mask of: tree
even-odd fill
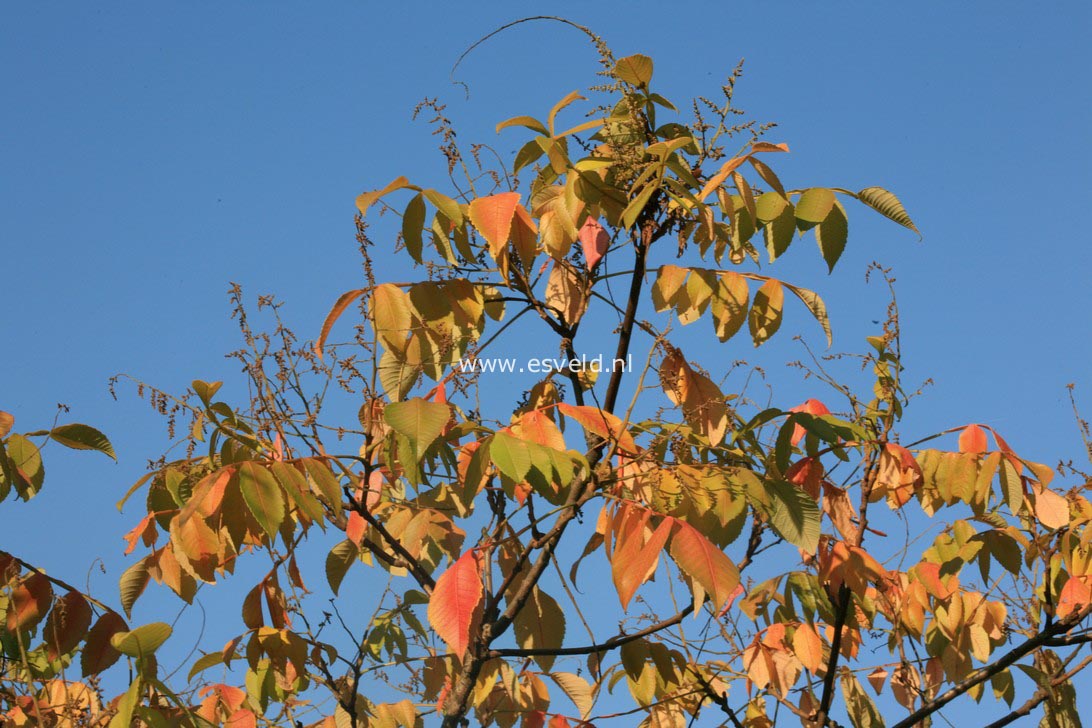
[[[277,318],[277,302],[259,299],[276,323],[268,334],[252,328],[239,289],[233,295],[247,347],[238,352],[253,397],[237,405],[220,396],[222,383],[197,381],[183,397],[140,385],[174,426],[185,423],[184,455],[164,456],[119,503],[140,511],[126,541],[135,561],[121,578],[119,608],[35,567],[31,558],[0,551],[1,708],[11,725],[229,725],[414,726],[428,723],[542,726],[609,724],[688,725],[694,716],[732,726],[767,726],[791,712],[805,726],[836,725],[837,704],[857,727],[886,724],[863,682],[906,710],[888,725],[915,726],[958,697],[981,700],[989,688],[1013,710],[998,726],[1040,709],[1048,725],[1079,725],[1071,677],[1088,665],[1086,619],[1091,609],[1088,478],[1070,467],[1073,487],[1052,486],[1055,470],[1018,455],[992,427],[971,423],[902,445],[903,412],[914,394],[903,384],[898,310],[893,301],[883,326],[858,358],[873,381],[864,395],[818,356],[806,368],[834,397],[758,407],[741,387],[725,390],[725,367],[710,340],[704,369],[670,327],[710,320],[719,343],[749,337],[757,347],[778,333],[788,293],[831,336],[825,306],[818,294],[761,272],[808,232],[831,270],[847,244],[849,209],[858,202],[916,233],[900,201],[886,189],[786,188],[770,165],[789,146],[764,140],[767,128],[736,120],[733,73],[718,100],[698,99],[689,123],[652,87],[653,61],[642,54],[618,59],[594,36],[604,67],[594,106],[574,91],[539,117],[518,116],[498,124],[497,133],[528,136],[512,163],[490,170],[479,153],[464,158],[440,106],[432,104],[452,179],[447,193],[400,178],[357,199],[366,284],[338,297],[314,344],[300,342]],[[238,563],[264,560],[261,578],[245,585],[238,636],[221,648],[204,645],[183,684],[167,685],[155,655],[173,631],[165,622],[131,626],[131,608],[154,580],[190,603],[202,587],[230,580]],[[0,499],[35,497],[43,486],[41,442],[114,454],[104,434],[78,423],[17,435],[11,416],[0,413]],[[477,397],[490,374],[485,361],[515,322],[532,325],[551,334],[559,357],[518,403]],[[422,268],[420,281],[379,282],[365,217],[378,209],[401,216],[400,251]],[[879,527],[929,518],[944,524],[931,543],[888,537]],[[322,405],[338,392],[356,399],[358,422],[331,420]],[[614,360],[590,367],[583,343],[613,337]],[[361,317],[351,341],[327,343],[350,310]],[[103,686],[127,664],[127,689],[110,699]],[[1037,687],[1018,705],[1013,666]],[[617,598],[587,584],[594,568]],[[321,580],[337,598],[328,609]]]

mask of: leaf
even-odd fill
[[[549,135],[547,128],[540,121],[530,116],[522,115],[508,119],[497,124],[496,129],[496,134],[504,129],[515,126],[522,126],[545,136]]]
[[[111,638],[117,633],[127,631],[128,627],[123,619],[117,613],[110,611],[104,613],[91,628],[86,637],[80,658],[82,673],[85,677],[103,672],[115,663],[120,657],[120,653],[111,644]]]
[[[813,625],[806,623],[801,623],[795,630],[792,640],[792,647],[794,653],[804,667],[812,673],[816,673],[822,665],[823,661],[822,641]]]
[[[110,640],[111,646],[119,652],[132,657],[138,658],[153,654],[172,635],[172,629],[170,625],[162,622],[157,622],[143,625],[129,632],[119,632],[112,636]]]
[[[429,623],[436,632],[447,644],[451,652],[461,659],[468,648],[472,623],[480,617],[483,589],[477,556],[473,550],[467,550],[439,577],[429,600],[427,611]]]
[[[517,643],[522,649],[556,649],[562,647],[565,631],[565,617],[564,612],[555,600],[548,594],[536,587],[525,605],[514,618],[513,627]],[[551,670],[556,658],[555,655],[544,654],[532,656],[536,663],[545,671]]]
[[[110,720],[107,728],[130,728],[133,724],[133,713],[140,699],[140,692],[142,685],[141,677],[138,673],[125,693],[117,703],[116,712]]]
[[[349,568],[357,561],[360,552],[358,547],[350,540],[345,540],[334,546],[328,554],[326,559],[325,568],[328,583],[335,596],[337,595],[341,584]]]
[[[485,239],[493,257],[497,260],[508,241],[513,217],[521,195],[515,192],[507,192],[473,200],[469,207],[470,221]]]
[[[784,295],[783,287],[780,282],[774,279],[768,279],[755,294],[753,305],[748,318],[749,329],[756,347],[768,340],[781,326]]]
[[[828,270],[832,272],[845,247],[848,237],[848,220],[842,205],[836,201],[827,217],[821,222],[815,230],[816,239],[822,255],[828,266]]]
[[[566,107],[578,100],[582,100],[585,98],[577,91],[572,91],[554,105],[548,114],[547,122],[547,126],[550,134],[553,134],[556,115]],[[564,169],[556,170],[559,174],[563,173]]]
[[[149,581],[148,564],[147,557],[135,563],[123,572],[119,582],[119,587],[121,604],[127,616],[131,618],[132,606],[145,589]]]
[[[1034,512],[1037,519],[1046,527],[1052,529],[1062,528],[1069,524],[1069,506],[1066,499],[1053,491],[1038,485],[1033,480],[1032,489],[1034,496]]]
[[[669,549],[670,554],[681,569],[697,582],[712,599],[714,610],[719,612],[732,598],[733,592],[739,584],[739,570],[724,552],[719,549],[694,527],[682,520],[673,519],[676,527]]]
[[[414,451],[413,456],[415,462],[420,462],[428,448],[440,437],[451,416],[451,410],[449,405],[427,401],[418,397],[402,402],[389,403],[384,410],[384,419],[394,430],[408,438]]]
[[[988,449],[988,444],[985,432],[978,424],[970,424],[961,433],[959,437],[959,452],[973,454],[985,454]]]
[[[588,306],[588,297],[585,283],[574,267],[566,261],[555,262],[547,282],[545,293],[545,302],[556,313],[563,323],[569,326],[575,325],[582,317]]]
[[[818,294],[810,290],[787,284],[783,285],[799,298],[820,325],[826,337],[828,348],[832,343],[832,332],[826,307],[824,302]]]
[[[665,265],[660,268],[655,282],[652,289],[651,297],[657,312],[662,312],[675,305],[677,296],[681,290],[689,273],[689,269],[672,265]]]
[[[6,627],[9,634],[32,628],[45,616],[52,598],[52,588],[48,577],[41,573],[34,572],[11,590],[7,607]]]
[[[83,450],[93,450],[102,452],[116,461],[117,457],[111,444],[107,437],[95,428],[82,424],[73,423],[56,427],[50,433],[51,439],[69,448]]]
[[[590,713],[594,703],[594,696],[592,688],[587,681],[575,674],[566,672],[550,673],[550,676],[575,705],[582,718],[586,718]]]
[[[52,661],[72,651],[84,637],[91,624],[92,614],[90,606],[86,600],[79,592],[70,591],[58,600],[51,610],[43,630],[43,636],[47,645],[47,655]]]
[[[716,334],[721,343],[726,341],[740,329],[747,319],[749,296],[748,284],[742,276],[732,271],[725,271],[719,278],[711,303],[711,311]]]
[[[358,298],[366,293],[368,289],[355,289],[342,294],[337,300],[324,320],[320,333],[314,345],[315,352],[321,360],[323,354],[323,346],[335,322],[350,304]]]
[[[632,228],[650,200],[654,192],[658,189],[656,185],[648,184],[630,202],[623,211],[621,216],[624,228],[628,229]]]
[[[786,204],[782,212],[764,226],[764,235],[768,256],[771,263],[784,254],[794,239],[796,228],[794,212],[792,205]]]
[[[367,192],[358,196],[356,200],[356,204],[362,216],[365,216],[369,208],[379,199],[389,193],[403,188],[412,187],[404,176],[400,176],[391,182],[385,187],[380,190]]]
[[[673,528],[673,519],[665,517],[646,542],[642,544],[645,528],[645,519],[632,521],[637,525],[633,530],[639,532],[627,534],[627,539],[636,539],[637,548],[631,558],[621,558],[630,554],[620,554],[617,545],[612,560],[612,570],[621,605],[624,611],[628,608],[628,604],[641,584],[651,577],[651,571],[657,562],[661,552]]]
[[[532,460],[526,444],[520,439],[502,431],[494,435],[489,446],[489,456],[500,472],[513,481],[518,483],[525,480],[532,466]]]
[[[919,231],[896,196],[892,193],[880,187],[869,187],[859,191],[856,196],[859,200],[895,222],[921,235]]]
[[[423,229],[425,220],[426,210],[423,194],[419,193],[410,200],[405,209],[402,219],[402,233],[407,252],[418,263],[422,263],[423,241]]]
[[[632,436],[618,417],[611,413],[589,406],[576,406],[565,403],[559,403],[558,408],[564,415],[576,420],[583,426],[585,430],[611,442],[616,442],[619,450],[626,454],[637,455],[638,449]]]
[[[881,715],[876,705],[864,690],[856,677],[848,668],[842,667],[840,672],[841,688],[846,704],[847,711],[854,728],[883,728],[885,724]]]
[[[832,211],[835,201],[835,196],[832,190],[825,188],[811,188],[802,193],[795,207],[795,215],[797,219],[807,224],[807,227],[823,222]]]
[[[653,62],[650,57],[640,54],[636,54],[619,59],[616,63],[612,74],[622,81],[638,87],[645,87],[651,80],[653,73]]]
[[[769,152],[789,152],[789,146],[785,143],[780,143],[776,144],[768,142],[764,142],[760,141],[753,144],[752,147],[752,153]]]
[[[284,494],[275,477],[268,470],[253,462],[248,461],[241,464],[238,470],[238,477],[241,494],[249,509],[272,543],[276,536],[284,520],[286,513]]]
[[[717,445],[722,441],[728,425],[728,414],[724,395],[713,381],[703,374],[693,369],[677,349],[671,348],[661,364],[660,371],[661,386],[672,402],[681,407],[688,424],[707,438],[712,445]]]
[[[423,194],[428,201],[432,204],[450,221],[456,225],[460,225],[463,221],[463,216],[462,211],[458,203],[453,199],[433,189],[424,189]]]
[[[581,227],[578,235],[583,251],[588,270],[592,270],[608,249],[610,242],[609,234],[595,218],[589,217]]]
[[[12,429],[14,424],[14,416],[9,413],[4,411],[0,411],[0,439],[6,437]]]
[[[773,497],[773,505],[770,520],[772,526],[785,540],[807,553],[812,553],[817,549],[820,533],[821,517],[817,504],[802,490],[785,481],[771,480],[765,483],[767,493]]]

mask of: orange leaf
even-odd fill
[[[616,441],[619,449],[624,453],[634,455],[638,453],[638,449],[631,435],[617,416],[594,407],[588,406],[576,406],[565,403],[559,403],[558,408],[566,416],[576,420],[588,431],[610,441]]]
[[[321,360],[323,354],[323,346],[334,324],[349,305],[355,300],[366,293],[366,289],[356,289],[344,293],[339,297],[326,317],[321,328],[320,333],[314,345],[315,352]]]
[[[514,248],[525,269],[529,268],[537,253],[538,237],[538,230],[533,220],[527,210],[521,206],[516,206],[511,226],[510,237]]]
[[[983,429],[978,424],[971,424],[962,431],[959,437],[959,450],[961,453],[978,454],[983,454],[987,452],[988,446],[986,435]]]
[[[47,577],[40,573],[34,573],[11,591],[7,612],[7,630],[12,633],[32,627],[43,617],[48,609],[52,595],[51,585]]]
[[[714,604],[714,610],[718,610],[732,598],[734,591],[739,584],[739,573],[737,568],[724,552],[719,549],[694,527],[682,520],[672,519],[677,527],[671,542],[670,554],[683,571],[692,577],[711,597]]]
[[[757,142],[752,145],[752,153],[769,152],[789,152],[789,146],[785,143],[774,144],[769,142]]]
[[[931,595],[942,600],[949,598],[955,592],[955,586],[958,586],[958,579],[953,587],[952,583],[953,579],[951,575],[943,581],[940,576],[940,566],[929,562],[924,562],[917,565],[916,569],[919,580]]]
[[[822,641],[814,627],[810,624],[801,623],[797,628],[792,639],[793,652],[807,670],[813,673],[817,672],[822,663]]]
[[[466,651],[473,623],[480,618],[483,588],[476,554],[471,550],[462,554],[438,579],[428,605],[427,614],[431,626],[448,645],[452,653],[461,658]]]
[[[1045,526],[1052,529],[1062,528],[1069,523],[1069,506],[1067,500],[1060,495],[1032,481],[1032,489],[1034,493],[1034,511],[1037,519]]]
[[[632,525],[627,533],[618,532],[616,549],[612,558],[612,570],[619,597],[624,611],[640,585],[647,580],[672,529],[672,519],[666,518],[661,522],[647,542],[642,543],[644,536],[647,517],[639,519],[631,519]]]
[[[346,537],[359,547],[363,540],[365,532],[368,526],[367,522],[361,514],[355,511],[349,513],[346,529]]]
[[[507,192],[473,200],[469,206],[469,217],[474,226],[486,240],[494,258],[498,257],[508,241],[515,210],[520,201],[520,193]]]
[[[1092,595],[1087,576],[1070,576],[1059,596],[1056,612],[1057,618],[1063,618],[1087,605],[1092,599]]]
[[[610,239],[606,231],[596,219],[589,217],[579,231],[578,238],[581,243],[588,270],[592,270],[605,253],[609,247]]]
[[[889,673],[885,668],[878,667],[867,676],[867,679],[877,695],[881,694],[884,685]]]

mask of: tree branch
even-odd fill
[[[911,728],[927,717],[972,688],[1006,669],[1023,657],[1044,646],[1052,638],[1069,630],[1092,612],[1092,603],[1047,627],[1036,635],[1010,651],[993,663],[973,671],[962,681],[927,703],[891,728]]]

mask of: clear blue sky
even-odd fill
[[[121,464],[91,455],[50,452],[45,494],[30,505],[3,505],[0,545],[79,582],[96,556],[106,564],[90,581],[99,593],[114,595],[123,534],[137,518],[111,506],[166,442],[160,423],[133,395],[111,400],[105,380],[122,370],[176,392],[194,378],[233,380],[233,365],[220,356],[239,344],[224,295],[230,280],[286,300],[288,320],[312,337],[334,297],[359,283],[352,221],[354,196],[403,173],[439,186],[443,170],[427,127],[410,122],[413,106],[425,95],[445,99],[465,141],[495,141],[500,152],[514,152],[519,135],[493,136],[497,119],[543,111],[555,99],[594,80],[595,57],[581,36],[556,24],[525,25],[495,39],[467,58],[458,75],[472,87],[469,101],[448,81],[451,64],[470,43],[499,24],[544,9],[528,3],[378,5],[374,3],[12,3],[0,10],[0,259],[4,301],[0,338],[0,408],[12,412],[23,430],[49,424],[56,401],[72,406],[71,419],[98,425],[113,438]],[[777,274],[820,290],[830,305],[837,349],[855,349],[883,312],[884,295],[861,281],[871,259],[894,267],[898,280],[910,377],[937,381],[909,416],[909,435],[976,420],[996,425],[1020,452],[1044,462],[1080,456],[1080,443],[1064,391],[1069,382],[1092,412],[1092,306],[1087,212],[1092,146],[1088,141],[1092,17],[1087,3],[720,3],[680,5],[641,2],[561,3],[549,9],[601,32],[619,54],[642,52],[656,57],[656,86],[676,102],[713,92],[741,56],[748,64],[736,100],[755,117],[781,124],[771,137],[793,147],[778,169],[789,183],[888,187],[899,195],[923,232],[925,241],[852,208],[850,246],[834,276],[817,275],[821,263],[805,241]],[[796,395],[811,395],[775,363],[800,352],[787,342],[773,344],[762,363]],[[799,309],[790,323],[820,343]]]

